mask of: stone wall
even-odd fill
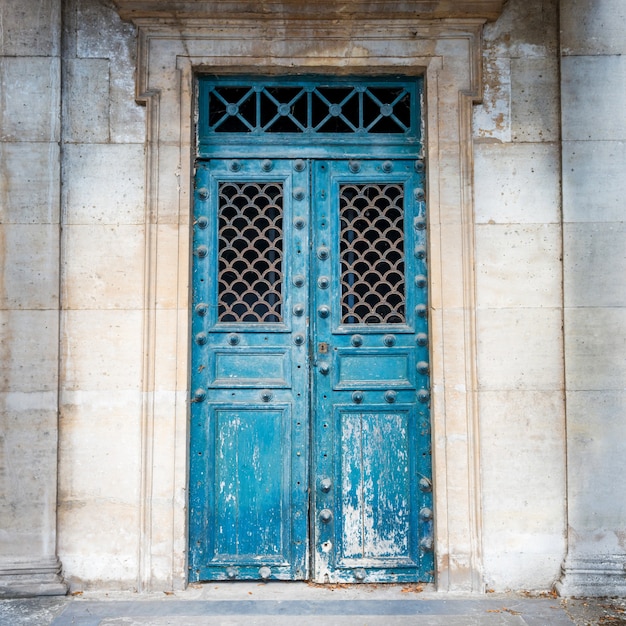
[[[484,28],[484,102],[475,108],[474,125],[478,353],[484,567],[486,586],[501,590],[507,588],[550,588],[557,574],[565,552],[565,417],[563,368],[560,180],[558,34],[557,1],[551,0],[508,1],[501,18]]]
[[[75,585],[136,587],[140,528],[139,497],[141,486],[141,434],[143,329],[141,309],[144,305],[144,227],[145,109],[134,101],[134,75],[136,44],[134,28],[120,20],[110,3],[97,0],[71,0],[64,3],[63,94],[62,148],[63,152],[63,226],[61,272],[62,297],[59,468],[59,550],[67,578]]]
[[[0,499],[0,596],[8,585],[16,593],[58,593],[66,588],[59,583],[56,555],[56,504],[59,292],[60,104],[61,99],[60,0],[34,0],[26,4],[17,0],[7,0],[0,5]]]
[[[626,6],[619,0],[579,0],[575,2],[561,2],[561,74],[563,153],[564,300],[567,409],[569,551],[560,590],[567,594],[626,595],[626,482],[622,478],[626,472],[626,418],[626,232],[624,204],[626,193]]]

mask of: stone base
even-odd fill
[[[560,596],[624,597],[626,597],[626,555],[599,555],[594,557],[567,558],[562,567],[562,574],[555,586]]]
[[[0,598],[7,598],[52,595],[65,595],[69,587],[64,583],[61,573],[61,563],[57,557],[50,557],[39,560],[0,560]]]

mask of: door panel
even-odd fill
[[[431,509],[428,353],[426,302],[425,214],[422,165],[412,160],[362,160],[242,159],[201,162],[197,165],[194,224],[190,514],[190,580],[313,578],[319,581],[428,581],[432,576],[432,513]]]
[[[300,579],[308,577],[308,454],[309,444],[307,307],[308,295],[304,278],[308,271],[308,231],[306,227],[309,178],[308,164],[302,161],[216,160],[197,164],[195,192],[192,330],[193,334],[190,469],[190,580],[256,579]]]
[[[428,580],[432,571],[432,526],[430,468],[427,322],[426,317],[425,213],[422,171],[415,161],[364,160],[360,161],[321,161],[314,163],[314,250],[313,329],[316,352],[314,373],[313,450],[315,545],[315,579],[331,581],[396,581]]]

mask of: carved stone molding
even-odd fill
[[[68,590],[68,586],[63,580],[61,573],[61,563],[57,557],[50,557],[37,560],[23,560],[0,561],[0,598],[9,597],[24,597],[48,595],[65,595]]]
[[[594,556],[568,557],[562,567],[562,574],[556,585],[557,592],[562,596],[571,596],[622,597],[626,596],[626,555],[595,555]]]
[[[425,130],[428,171],[431,364],[436,579],[438,590],[483,591],[476,365],[473,191],[472,106],[481,92],[481,33],[485,18],[449,20],[386,19],[384,23],[371,16],[352,20],[256,20],[240,16],[230,19],[190,20],[174,23],[145,15],[138,23],[137,100],[147,105],[144,318],[144,337],[140,575],[140,589],[184,589],[187,579],[186,499],[188,454],[189,306],[191,186],[195,153],[194,129],[195,77],[197,73],[245,74],[423,75],[425,79]],[[134,2],[119,0],[127,17]],[[192,7],[214,3],[186,3]],[[175,360],[176,368],[162,367]],[[422,4],[443,7],[444,2]]]
[[[319,0],[315,2],[295,0],[114,0],[121,17],[128,20],[172,20],[240,18],[261,19],[341,19],[345,20],[353,18],[391,19],[404,18],[421,19],[468,18],[487,20],[495,20],[501,13],[505,0],[378,0],[373,2],[369,0]]]

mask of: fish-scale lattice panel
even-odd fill
[[[341,229],[340,250],[341,272],[341,321],[345,324],[365,324],[404,323],[406,319],[405,310],[404,211],[404,190],[402,184],[345,184],[340,186],[340,219]]]
[[[222,182],[219,187],[218,299],[218,318],[220,322],[238,322],[277,323],[282,321],[283,233],[283,185],[277,182]]]

